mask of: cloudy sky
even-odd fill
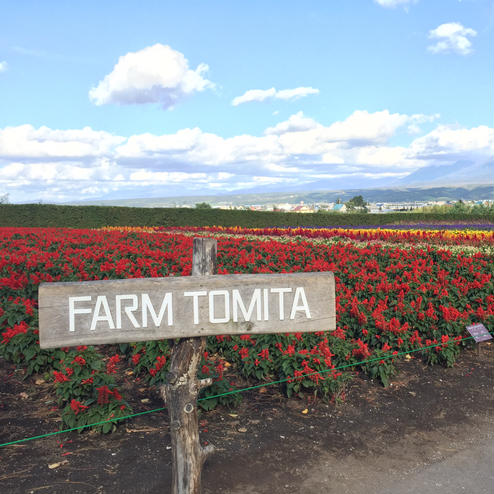
[[[411,0],[211,1],[127,1],[43,2],[27,0],[3,4],[0,37],[0,197],[8,193],[10,202],[58,202],[80,200],[218,194],[242,191],[305,190],[404,184],[441,166],[445,176],[476,177],[474,173],[493,161],[493,2],[489,0]]]

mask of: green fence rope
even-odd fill
[[[51,436],[82,429],[84,428],[96,426],[105,424],[109,422],[113,422],[151,413],[164,410],[167,407],[162,407],[156,409],[144,411],[129,415],[116,418],[108,419],[98,422],[94,423],[53,432],[21,439],[1,444],[0,443],[0,447],[6,446],[19,443]]]
[[[226,392],[197,399],[203,401],[224,396],[236,394],[243,392],[299,379],[302,377],[308,377],[312,375],[327,373],[372,362],[396,358],[402,355],[407,355],[416,352],[440,346],[447,346],[452,343],[457,345],[457,341],[451,341],[447,343],[439,343],[418,348],[407,351],[380,357],[365,360],[355,363],[346,364],[330,369],[326,369],[307,374],[297,378],[291,377],[265,383],[244,388],[231,390]],[[0,444],[0,448],[6,446],[43,438],[86,428],[105,424],[111,422],[115,422],[147,414],[163,411],[167,407],[162,407],[115,418],[108,419],[98,422],[35,436],[25,438]],[[461,339],[460,341],[470,340],[474,338],[472,335]]]

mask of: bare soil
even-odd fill
[[[287,399],[273,386],[245,393],[242,404],[232,410],[221,408],[200,415],[201,442],[215,445],[216,450],[206,463],[203,472],[203,494],[324,493],[370,494],[382,484],[406,477],[421,468],[441,461],[494,436],[494,344],[485,343],[480,356],[473,350],[464,351],[453,368],[428,367],[418,358],[398,361],[399,372],[388,389],[359,374],[347,387],[345,401],[337,404],[298,398]],[[120,425],[116,433],[105,435],[89,431],[65,433],[0,448],[0,493],[60,494],[65,493],[168,493],[171,480],[171,452],[167,412],[161,411],[134,418]],[[57,430],[61,427],[50,386],[35,376],[26,380],[10,365],[0,360],[0,444]],[[126,390],[135,411],[163,407],[157,391],[132,385]]]

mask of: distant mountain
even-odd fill
[[[291,191],[262,193],[213,195],[145,198],[105,200],[99,200],[71,202],[72,205],[98,205],[136,207],[163,207],[194,206],[198,203],[205,202],[215,206],[230,205],[234,206],[249,205],[269,205],[285,203],[297,204],[302,201],[306,204],[329,202],[334,202],[338,199],[344,202],[361,194],[366,202],[400,202],[425,201],[485,200],[494,198],[494,182],[493,185],[459,185],[458,187],[444,186],[414,187],[374,188],[370,189],[358,188],[334,190],[324,190],[300,192]]]
[[[444,166],[431,165],[420,169],[395,183],[396,185],[401,184],[405,186],[410,186],[419,185],[423,186],[440,185],[445,185],[469,183],[485,184],[494,183],[494,161],[482,163],[473,163],[469,161],[459,161],[452,165]]]

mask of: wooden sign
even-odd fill
[[[39,318],[40,346],[45,349],[66,346],[145,341],[163,339],[229,334],[328,331],[335,330],[335,286],[333,273],[328,272],[318,273],[269,274],[221,275],[92,281],[82,282],[42,283],[39,288]]]

